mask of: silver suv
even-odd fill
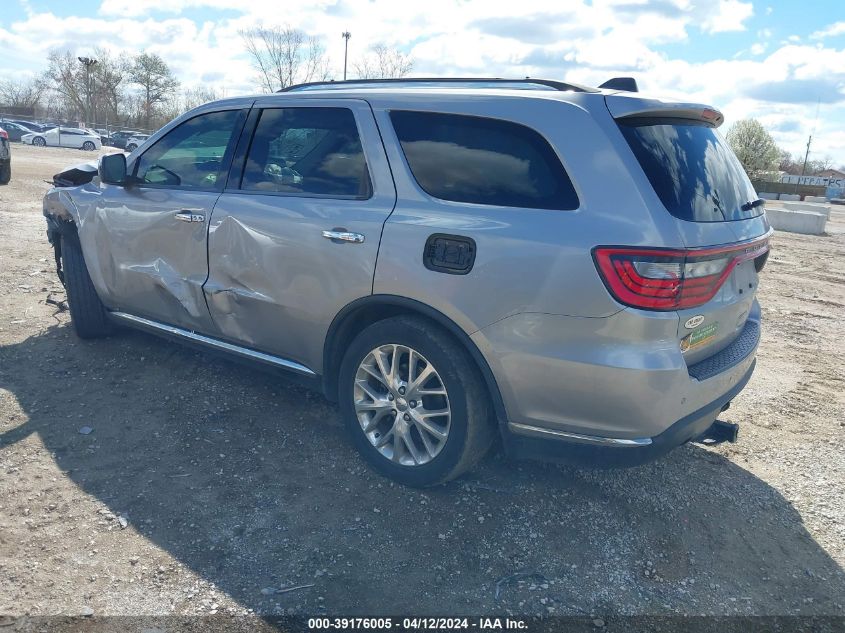
[[[710,106],[643,98],[629,81],[613,80],[597,88],[533,80],[404,80],[307,84],[270,95],[226,99],[199,107],[162,128],[132,155],[114,154],[55,176],[57,185],[45,197],[44,210],[77,334],[85,339],[107,334],[119,323],[243,357],[300,376],[337,402],[356,448],[375,469],[407,485],[428,486],[456,477],[481,458],[498,435],[510,455],[561,458],[593,464],[636,464],[690,440],[736,440],[736,426],[715,420],[752,376],[761,314],[755,295],[771,232],[763,208],[742,168],[716,129],[724,117]]]

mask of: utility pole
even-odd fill
[[[98,60],[87,57],[78,57],[78,60],[85,66],[86,74],[86,101],[85,126],[90,125],[91,121],[91,94],[92,90],[90,72],[91,74],[91,67],[98,63]]]
[[[802,176],[806,175],[806,171],[812,138],[812,133],[808,139],[806,150],[805,157],[802,169]]]
[[[810,152],[810,148],[812,140],[812,137],[815,132],[818,120],[820,105],[820,97],[817,101],[817,108],[815,120],[812,133],[809,136],[807,144],[806,149],[805,157],[802,169],[802,176],[806,175],[806,170],[808,162],[808,157]]]
[[[348,45],[348,41],[352,34],[348,31],[343,31],[342,36],[345,40],[344,63],[344,67],[343,78],[344,82],[347,78],[347,67]]]

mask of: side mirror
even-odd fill
[[[108,184],[119,185],[125,185],[127,180],[127,166],[125,153],[114,153],[102,156],[99,160],[98,168],[98,172],[101,182]]]

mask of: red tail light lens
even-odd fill
[[[3,138],[8,139],[8,134],[5,130],[1,129],[0,130],[0,138]]]
[[[735,266],[744,261],[764,256],[769,250],[769,236],[755,241],[723,247],[700,249],[655,249],[631,247],[596,247],[593,254],[597,267],[604,282],[616,300],[626,305],[643,309],[668,311],[696,307],[712,299],[727,279]]]

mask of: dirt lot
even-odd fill
[[[335,408],[317,395],[260,372],[139,333],[123,333],[107,340],[84,342],[73,336],[67,313],[44,301],[59,290],[40,212],[45,180],[62,167],[93,157],[80,151],[13,146],[13,183],[0,189],[0,614],[386,614],[516,613],[521,614],[845,614],[845,365],[845,210],[835,210],[827,237],[777,233],[761,287],[765,326],[756,374],[724,418],[741,424],[740,443],[709,449],[690,444],[654,464],[625,471],[582,470],[564,466],[511,462],[495,453],[467,478],[423,493],[395,486],[370,472],[347,445]],[[270,589],[305,585],[284,594]],[[534,575],[506,580],[496,581],[520,572]]]

